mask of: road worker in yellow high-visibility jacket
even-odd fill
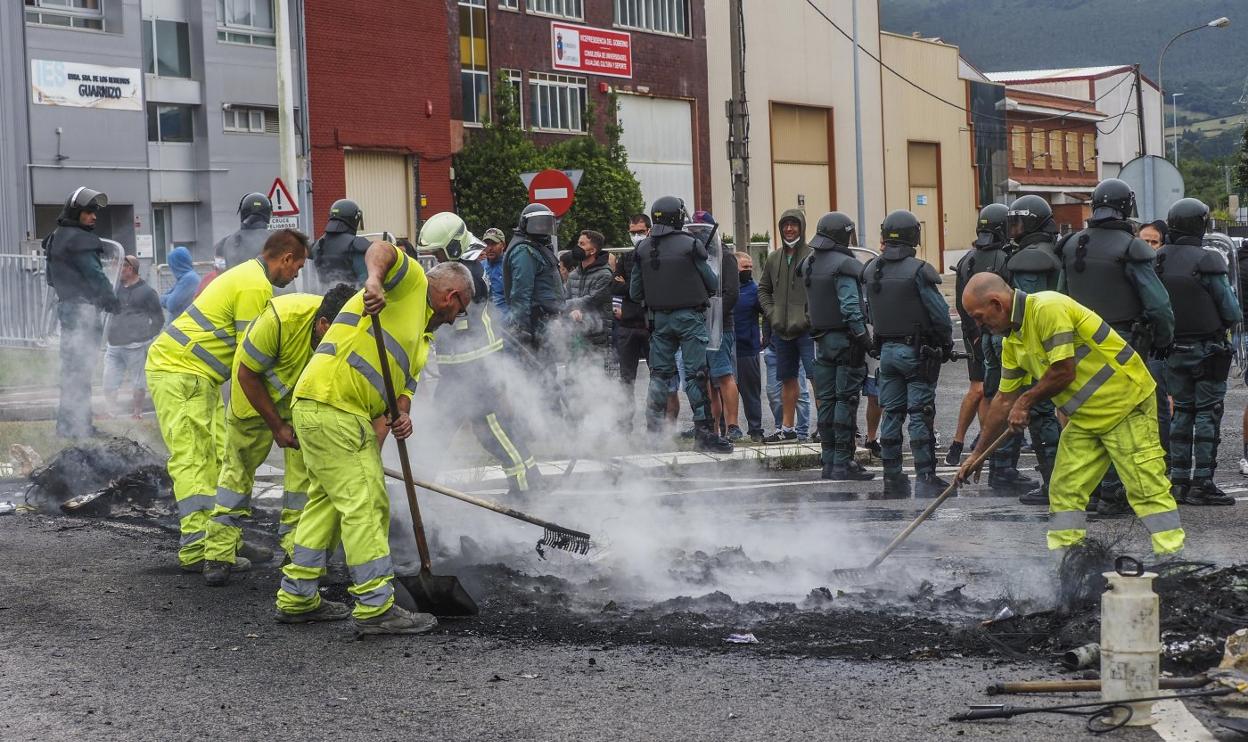
[[[383,342],[397,396],[398,418],[390,421],[390,430],[399,440],[411,436],[410,406],[419,374],[427,360],[433,331],[464,313],[474,297],[470,271],[456,262],[441,263],[426,273],[417,262],[390,243],[374,242],[364,254],[368,275],[364,289],[349,300],[326,333],[295,387],[292,408],[294,428],[309,474],[308,500],[296,529],[291,562],[282,569],[284,574],[276,600],[276,621],[288,623],[342,620],[354,615],[357,634],[412,634],[427,631],[437,624],[430,614],[409,612],[394,604],[393,569],[389,547],[389,501],[373,421],[387,413],[386,393],[376,340],[374,316],[380,313]],[[344,550],[355,608],[321,598],[318,583],[339,536]]]
[[[230,378],[239,336],[271,299],[274,287],[284,287],[297,276],[307,256],[308,237],[294,230],[276,230],[268,239],[260,255],[223,273],[178,317],[159,335],[150,348],[145,369],[161,433],[170,455],[167,467],[172,479],[181,528],[179,563],[184,571],[202,572],[209,515],[213,509],[221,456],[214,433],[214,422],[221,414],[220,386]],[[250,568],[246,559],[236,562],[237,572]]]
[[[275,441],[284,453],[284,490],[278,535],[288,559],[292,555],[294,530],[307,499],[307,470],[291,423],[290,396],[305,366],[340,310],[356,292],[355,287],[341,283],[324,296],[298,293],[274,297],[244,332],[234,362],[230,396],[225,414],[226,444],[205,546],[204,578],[209,587],[226,585],[242,539],[240,518],[251,517],[251,497],[256,469],[265,461]]]
[[[1046,542],[1052,551],[1079,545],[1086,536],[1086,506],[1092,491],[1112,462],[1121,476],[1133,511],[1150,533],[1154,552],[1160,555],[1181,552],[1186,538],[1166,474],[1165,454],[1160,441],[1153,379],[1140,355],[1096,313],[1065,295],[1045,290],[1032,294],[1012,289],[997,275],[983,272],[967,283],[962,300],[970,316],[997,335],[1003,335],[1000,388],[983,423],[977,453],[988,447],[1008,426],[1019,431],[1026,425],[1032,404],[1050,398],[1069,421],[1060,434],[1050,488],[1050,523]],[[969,460],[958,474],[960,482],[978,473]]]

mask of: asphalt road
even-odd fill
[[[642,636],[604,646],[477,631],[462,623],[428,636],[354,641],[348,625],[285,627],[270,618],[278,572],[269,565],[217,591],[174,569],[174,538],[158,527],[45,516],[3,516],[0,530],[0,739],[445,739],[449,740],[768,739],[1035,739],[1086,735],[1081,718],[1036,715],[1005,722],[954,724],[945,719],[971,703],[989,702],[982,689],[993,680],[1062,677],[1051,659],[948,658],[906,662],[852,661],[768,654],[765,642],[710,651],[652,646]],[[871,500],[874,483],[848,486],[817,481],[817,472],[736,470],[718,475],[671,475],[640,481],[586,481],[557,492],[536,506],[542,513],[601,535],[602,547],[587,560],[557,557],[543,563],[532,554],[533,529],[483,526],[498,520],[455,503],[431,501],[428,515],[444,555],[464,550],[466,534],[480,554],[531,574],[551,574],[624,600],[645,601],[724,589],[735,599],[799,600],[812,586],[838,587],[826,570],[861,563],[927,503]],[[982,489],[971,489],[942,509],[894,558],[910,579],[930,579],[941,587],[966,583],[968,595],[1045,595],[1044,514]],[[696,585],[664,568],[670,550],[709,550],[740,545],[752,559],[778,561],[792,571],[792,580],[760,582],[746,568]],[[1245,504],[1232,508],[1183,510],[1190,557],[1228,563],[1243,559]],[[1239,415],[1248,393],[1239,385],[1229,397],[1218,481],[1248,496],[1235,464],[1240,450]],[[1140,525],[1129,519],[1094,523],[1091,533],[1120,540],[1122,550],[1145,553],[1147,540]],[[947,442],[964,377],[950,366],[940,396],[939,425]],[[1155,731],[1133,730],[1114,734],[1124,740],[1158,739]],[[1211,707],[1192,701],[1187,706],[1213,729]]]

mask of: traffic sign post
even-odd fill
[[[276,217],[295,216],[299,214],[299,207],[280,177],[275,179],[267,195],[273,207],[272,215]]]
[[[522,173],[521,178],[527,188],[530,203],[539,203],[548,207],[558,217],[562,217],[573,206],[575,190],[584,171],[576,170],[563,171],[554,169],[547,169],[536,173]]]

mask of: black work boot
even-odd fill
[[[950,483],[938,477],[935,473],[930,472],[918,475],[915,485],[915,498],[935,498],[942,494],[949,486]]]
[[[1119,517],[1134,513],[1127,501],[1125,490],[1118,487],[1101,488],[1103,489],[1095,512],[1102,517]]]
[[[1029,491],[1036,487],[1039,483],[1023,474],[1013,467],[990,470],[988,481],[989,487],[1002,493],[1008,495]]]
[[[868,481],[874,478],[874,473],[865,471],[860,467],[851,467],[847,465],[824,464],[821,476],[822,479],[836,481]]]
[[[1043,485],[1030,490],[1019,497],[1020,503],[1027,505],[1049,506],[1049,502],[1048,487]]]
[[[710,422],[706,421],[695,424],[695,450],[716,453],[732,453],[734,449],[732,442],[725,438],[720,436],[714,431]]]
[[[885,473],[883,483],[883,494],[885,498],[908,498],[911,494],[911,489],[909,477],[903,472],[898,472],[894,474]]]
[[[1185,499],[1185,504],[1192,506],[1231,506],[1236,504],[1235,498],[1222,491],[1211,479],[1203,479],[1194,481]]]
[[[1187,498],[1192,485],[1189,481],[1174,479],[1172,483],[1171,493],[1176,503],[1180,505],[1187,504]]]
[[[959,466],[964,448],[963,442],[954,440],[950,444],[944,460],[946,465],[951,466]]]
[[[251,563],[246,557],[236,556],[234,564],[222,561],[204,560],[202,571],[206,586],[217,587],[228,585],[231,573],[251,571]]]

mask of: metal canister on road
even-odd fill
[[[1157,573],[1145,572],[1140,561],[1127,557],[1120,557],[1115,563],[1115,571],[1103,573],[1108,581],[1108,588],[1102,597],[1100,658],[1103,701],[1117,701],[1155,696],[1159,693],[1160,657],[1159,597],[1151,588]],[[1132,711],[1128,726],[1144,726],[1153,724],[1152,701],[1128,704]],[[1115,709],[1110,723],[1120,723],[1125,713],[1120,709]]]

